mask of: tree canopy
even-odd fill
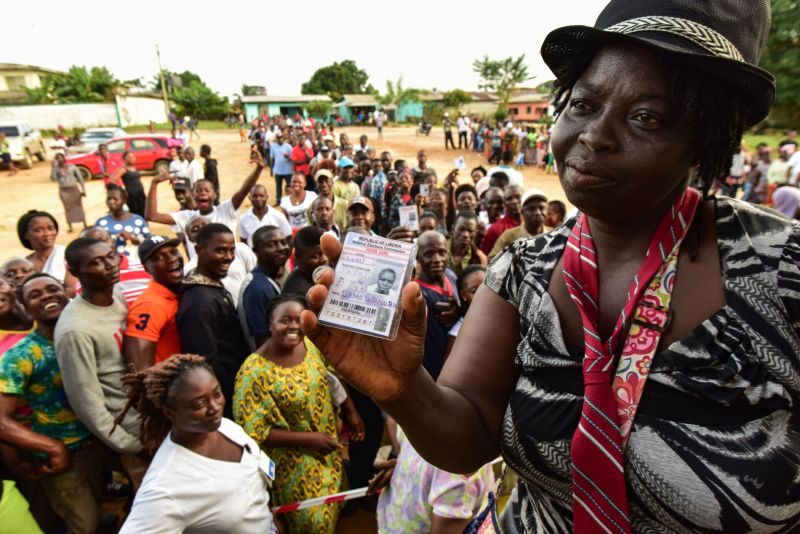
[[[83,66],[72,66],[67,73],[57,73],[44,75],[40,81],[40,87],[34,88],[25,88],[27,101],[32,104],[52,104],[98,102],[112,101],[114,97],[114,90],[121,85],[120,81],[113,76],[106,67],[93,67],[89,69]]]
[[[335,62],[331,65],[317,69],[309,80],[301,86],[301,94],[321,95],[325,94],[335,101],[340,100],[343,94],[363,94],[374,93],[374,89],[368,82],[369,77],[365,71],[359,68],[353,60],[345,60],[341,62]]]
[[[194,116],[201,119],[217,119],[222,117],[228,112],[229,104],[227,97],[222,97],[205,83],[199,75],[187,70],[179,73],[165,70],[163,72],[169,98],[175,105],[177,114]],[[152,84],[154,89],[160,91],[160,83],[159,76],[155,75]]]
[[[765,51],[761,61],[760,66],[771,72],[776,78],[777,88],[776,99],[770,118],[770,124],[781,127],[796,127],[800,122],[800,28],[797,23],[797,14],[800,10],[800,0],[772,0],[772,24]]]
[[[472,101],[472,98],[470,94],[460,89],[454,89],[443,94],[443,105],[446,107],[458,108],[463,105]]]
[[[403,79],[401,76],[394,84],[391,80],[387,80],[386,85],[386,92],[382,95],[376,95],[377,101],[384,106],[393,106],[397,108],[402,106],[407,103],[414,102],[419,102],[420,90],[413,88],[407,88],[403,87]]]
[[[506,107],[517,85],[533,78],[528,72],[528,68],[524,61],[526,56],[524,54],[516,58],[510,57],[499,60],[492,60],[486,55],[481,59],[473,61],[473,69],[481,78],[480,88],[484,90],[496,91],[502,107]]]

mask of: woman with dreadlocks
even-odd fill
[[[554,30],[543,43],[542,56],[555,74],[557,120],[552,135],[552,149],[566,197],[583,214],[547,234],[518,241],[496,257],[470,307],[449,358],[436,384],[420,366],[425,338],[425,308],[416,283],[404,287],[402,321],[397,338],[390,343],[319,325],[312,311],[303,312],[303,330],[350,384],[373,397],[401,426],[415,449],[429,462],[449,472],[469,473],[501,453],[519,477],[519,531],[555,533],[702,532],[798,532],[800,523],[800,225],[761,208],[723,197],[708,197],[708,184],[726,175],[745,129],[766,118],[776,90],[772,75],[757,67],[770,28],[769,0],[611,0],[593,27],[573,26]],[[328,270],[318,273],[308,299],[319,307],[334,276]],[[335,262],[341,246],[322,237],[325,254]],[[700,191],[686,186],[693,171],[701,178]]]
[[[143,371],[126,375],[122,380],[127,387],[128,403],[116,421],[120,421],[131,406],[141,415],[141,440],[146,451],[155,455],[135,498],[131,512],[120,533],[218,533],[261,534],[275,532],[267,491],[268,484],[274,476],[274,465],[238,425],[222,416],[225,400],[213,371],[200,355],[178,354]]]

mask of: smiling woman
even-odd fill
[[[426,316],[416,284],[403,288],[403,319],[397,339],[390,344],[319,326],[313,313],[303,314],[303,329],[351,384],[374,397],[402,426],[416,450],[431,463],[452,472],[470,472],[500,453],[520,477],[520,532],[752,532],[795,531],[800,523],[800,428],[795,405],[800,395],[800,226],[764,210],[727,198],[707,198],[708,184],[726,173],[744,129],[766,117],[775,92],[773,76],[757,67],[769,27],[768,0],[612,0],[592,27],[576,26],[557,29],[546,38],[541,54],[556,76],[558,118],[551,141],[563,188],[582,214],[552,232],[516,242],[496,258],[474,300],[437,384],[420,368]],[[325,271],[309,294],[311,306],[320,306],[333,277]],[[325,254],[335,262],[341,247],[324,237]],[[692,174],[701,182],[701,192],[687,187]]]

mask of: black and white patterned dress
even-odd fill
[[[648,533],[681,532],[725,533],[800,532],[800,421],[797,405],[800,388],[800,225],[745,203],[723,198],[716,201],[718,244],[726,305],[685,337],[656,354],[624,457],[633,531]],[[565,346],[556,309],[547,291],[551,275],[563,252],[571,228],[571,223],[553,232],[517,242],[491,263],[486,285],[519,310],[521,339],[515,361],[523,370],[511,396],[504,419],[502,450],[507,461],[520,477],[519,490],[525,533],[572,533],[570,441],[580,417],[583,391],[581,365],[583,349]]]

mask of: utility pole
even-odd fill
[[[165,110],[165,117],[167,120],[169,119],[170,109],[163,71],[160,60],[160,52],[157,43],[155,47],[156,49],[157,59],[159,71],[159,76],[162,93],[162,97],[164,102]]]

